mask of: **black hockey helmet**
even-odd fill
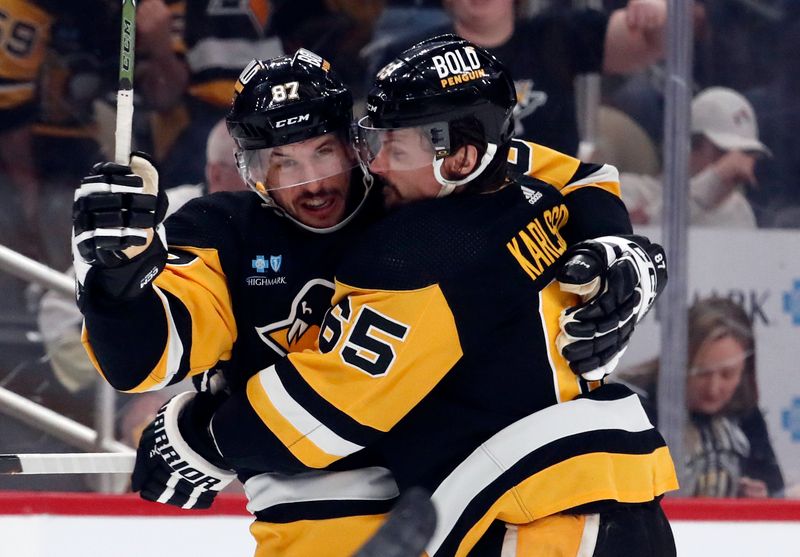
[[[351,125],[353,100],[350,90],[330,72],[330,63],[310,51],[300,48],[293,56],[280,56],[272,59],[251,61],[241,74],[235,86],[235,94],[232,107],[226,119],[229,131],[240,149],[268,148],[292,143],[331,132],[346,132]]]
[[[236,84],[232,107],[226,118],[228,129],[237,145],[236,162],[242,178],[266,203],[305,228],[317,232],[329,232],[343,226],[361,207],[371,185],[371,178],[362,164],[362,196],[352,191],[348,201],[349,213],[344,220],[328,228],[315,228],[295,218],[273,198],[270,191],[302,186],[346,174],[349,181],[351,171],[360,164],[349,139],[352,122],[352,94],[331,71],[330,63],[311,51],[300,49],[292,56],[281,56],[267,60],[253,60],[243,70]],[[301,164],[293,160],[286,162],[285,149],[327,134],[336,134],[340,149],[330,150]]]
[[[419,42],[402,53],[379,72],[367,97],[367,115],[359,121],[359,153],[370,162],[376,154],[381,140],[374,132],[403,128],[418,127],[432,142],[434,153],[434,167],[437,180],[447,189],[475,178],[490,163],[499,147],[510,142],[514,129],[512,112],[517,100],[513,81],[504,66],[489,52],[454,34],[445,34]],[[479,167],[467,178],[456,183],[444,179],[438,169],[443,158],[451,154],[450,136],[451,122],[473,117],[479,124],[488,148]]]

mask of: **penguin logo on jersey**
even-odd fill
[[[324,317],[330,305],[335,288],[332,282],[322,279],[313,279],[306,283],[293,300],[288,318],[262,327],[255,327],[256,331],[261,339],[281,356],[291,352],[313,349]]]
[[[524,127],[520,122],[525,118],[547,103],[549,94],[545,91],[534,88],[534,81],[530,79],[524,80],[514,80],[517,97],[517,103],[513,110],[515,122],[515,134],[519,135],[524,132]]]

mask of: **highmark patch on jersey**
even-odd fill
[[[248,286],[270,286],[278,284],[286,285],[286,275],[280,274],[282,263],[282,255],[270,255],[268,259],[262,255],[257,255],[251,262],[251,266],[257,274],[246,277],[245,281]]]
[[[324,316],[330,305],[335,288],[334,284],[327,280],[318,278],[308,281],[298,293],[292,302],[288,318],[283,319],[255,329],[262,341],[280,355],[314,348]]]

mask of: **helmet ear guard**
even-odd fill
[[[472,172],[465,177],[458,180],[451,180],[444,177],[441,172],[441,168],[445,158],[434,159],[433,166],[435,179],[443,186],[438,197],[443,197],[453,192],[456,187],[470,182],[480,176],[493,160],[497,150],[497,145],[492,143],[488,143],[485,151],[478,164]]]

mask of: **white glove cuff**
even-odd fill
[[[634,311],[637,323],[641,320],[655,301],[657,293],[657,277],[654,263],[644,249],[636,243],[617,236],[606,236],[595,239],[602,243],[608,252],[609,249],[614,250],[609,246],[617,246],[622,252],[620,256],[609,259],[609,265],[618,259],[627,259],[633,264],[639,279],[639,287],[641,294],[641,301]]]
[[[178,419],[181,413],[195,395],[195,392],[188,391],[174,396],[160,411],[155,423],[156,433],[156,442],[155,446],[161,456],[182,476],[187,480],[197,485],[202,483],[204,488],[216,491],[221,491],[237,476],[234,472],[220,468],[209,462],[190,447],[181,434],[178,425]]]

